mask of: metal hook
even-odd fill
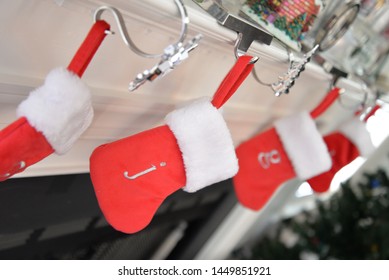
[[[316,45],[313,49],[304,55],[302,60],[296,61],[293,54],[288,47],[287,49],[288,54],[289,64],[288,71],[278,77],[278,81],[270,84],[262,82],[254,69],[253,71],[253,75],[256,80],[261,84],[269,87],[274,91],[275,96],[279,96],[283,94],[288,94],[291,88],[295,83],[296,79],[300,76],[301,72],[305,70],[305,65],[310,61],[312,56],[318,48],[320,46]]]
[[[362,90],[364,94],[363,100],[358,104],[355,106],[349,106],[345,105],[341,98],[346,92],[347,91],[343,89],[340,93],[338,100],[340,106],[347,110],[356,111],[363,111],[365,108],[367,104],[369,92],[369,89],[367,85],[364,81],[360,81],[360,83]]]
[[[116,21],[118,26],[119,32],[125,44],[133,51],[137,54],[144,57],[149,58],[158,58],[162,57],[165,53],[159,54],[151,54],[144,52],[139,48],[136,45],[131,39],[125,24],[122,14],[115,8],[111,6],[101,6],[95,11],[94,16],[94,22],[101,20],[101,16],[104,11],[110,11],[113,15]],[[181,31],[179,39],[175,44],[182,44],[186,37],[189,19],[185,6],[181,0],[174,0],[178,8],[181,15],[182,23],[181,27]],[[113,34],[113,31],[107,31],[111,34]]]
[[[242,41],[243,35],[243,34],[238,32],[237,34],[237,38],[234,45],[234,53],[237,60],[240,56],[245,55],[245,52],[242,52],[240,49],[240,45]],[[259,59],[259,57],[255,56],[250,60],[249,64],[253,64],[257,62]]]
[[[319,56],[320,61],[318,61],[326,72],[332,75],[332,79],[330,80],[329,87],[329,91],[336,87],[336,85],[340,78],[347,79],[351,75],[347,72],[337,67],[325,60]],[[366,83],[362,79],[358,79],[362,88],[364,95],[363,99],[359,105],[349,106],[344,103],[341,97],[347,92],[344,88],[340,88],[338,100],[340,106],[347,110],[354,111],[362,111],[366,108],[369,94],[369,89]]]
[[[289,47],[277,38],[275,37],[274,39],[280,43],[280,45],[284,47],[286,51],[288,56],[288,61],[289,67],[290,69],[294,60],[294,56],[293,53]],[[267,83],[263,81],[262,81],[257,72],[255,66],[252,71],[252,74],[255,80],[262,85],[270,87],[272,86],[272,83]]]

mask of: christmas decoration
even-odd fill
[[[308,180],[308,182],[314,191],[319,192],[324,192],[328,190],[335,174],[341,169],[359,156],[366,157],[374,150],[369,134],[364,123],[357,118],[353,118],[341,125],[338,131],[324,137],[324,139],[332,158],[332,166],[330,170]]]
[[[29,97],[20,104],[17,109],[18,120],[3,129],[0,133],[0,181],[6,180],[13,175],[20,172],[53,153],[62,154],[66,153],[91,123],[93,116],[93,112],[89,90],[80,78],[106,35],[105,31],[109,29],[109,25],[102,20],[94,24],[85,40],[77,52],[67,69],[61,68],[55,69],[49,73],[43,85],[30,93]]]
[[[329,169],[328,165],[332,162],[328,160],[330,156],[328,152],[327,147],[323,147],[323,141],[317,130],[313,121],[326,111],[339,97],[340,88],[333,88],[316,107],[312,110],[310,114],[302,113],[302,117],[301,123],[295,122],[288,123],[288,120],[281,120],[281,123],[285,122],[284,127],[288,127],[287,133],[282,133],[284,129],[279,127],[276,132],[272,129],[257,136],[238,147],[237,152],[240,161],[240,170],[238,174],[234,179],[237,196],[241,203],[247,207],[256,210],[261,209],[273,195],[281,184],[295,176],[293,168],[310,170],[310,163],[313,162],[313,168],[319,168],[315,171],[319,174]],[[319,157],[316,161],[307,159],[299,163],[299,157],[310,157],[310,150],[319,152]],[[277,147],[284,151],[282,144],[287,147],[287,154],[283,155],[283,162],[281,165],[281,156]],[[310,178],[300,172],[300,178]],[[311,141],[311,145],[305,146],[305,144]],[[291,158],[292,167],[289,162],[289,157]],[[267,149],[267,153],[263,152],[262,149]],[[295,148],[298,154],[294,153]],[[296,141],[298,145],[294,145]],[[269,166],[273,166],[272,170]],[[324,169],[320,172],[320,168]]]
[[[305,70],[305,65],[309,62],[310,62],[312,56],[318,48],[318,44],[310,51],[308,53],[304,54],[303,58],[299,61],[292,61],[289,68],[286,73],[280,76],[279,77],[277,82],[271,84],[271,87],[274,92],[275,96],[279,96],[282,94],[288,94],[291,87],[295,84],[295,80],[299,77],[300,73]]]
[[[99,205],[106,219],[115,229],[127,233],[134,233],[143,229],[149,224],[160,205],[170,194],[182,188],[188,192],[193,192],[212,184],[230,178],[235,175],[238,169],[238,164],[231,136],[222,116],[218,109],[231,97],[253,68],[250,56],[241,56],[221,84],[215,94],[211,103],[208,98],[199,99],[191,104],[170,113],[165,119],[167,125],[162,126],[98,147],[90,157],[90,173]]]
[[[323,6],[322,1],[318,0],[274,0],[270,1],[254,0],[247,0],[242,7],[242,11],[258,24],[266,29],[276,37],[290,47],[296,50],[300,50],[300,46],[299,42],[304,38],[304,34],[309,30]]]
[[[188,58],[190,52],[198,46],[199,42],[203,36],[202,34],[198,34],[191,40],[184,45],[180,42],[169,46],[165,48],[164,53],[160,61],[150,70],[146,70],[138,74],[134,80],[129,84],[129,90],[134,91],[142,85],[147,81],[153,81],[158,78],[162,77],[171,71],[180,64],[186,59]]]
[[[331,159],[326,146],[311,116],[306,111],[292,116],[277,120],[272,128],[239,145],[236,150],[239,161],[239,172],[233,179],[236,194],[240,203],[246,207],[255,210],[261,210],[271,198],[280,186],[287,181],[296,177],[302,180],[305,180],[329,170],[331,166]]]
[[[382,168],[373,173],[365,173],[365,181],[352,186],[349,180],[341,186],[341,190],[333,195],[329,200],[317,201],[316,208],[311,211],[305,211],[295,217],[281,221],[278,225],[274,234],[267,234],[254,244],[236,251],[235,255],[241,258],[258,259],[330,259],[353,260],[366,259],[370,260],[381,259],[389,259],[389,243],[387,239],[387,230],[389,226],[389,178]]]

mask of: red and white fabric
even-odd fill
[[[332,159],[332,166],[330,170],[324,173],[307,180],[313,190],[320,193],[325,192],[330,188],[330,185],[336,173],[342,168],[360,156],[363,157],[368,157],[374,149],[369,133],[366,128],[366,124],[357,118],[352,118],[341,125],[338,130],[324,137],[324,140],[331,155]]]
[[[201,98],[186,106],[170,113],[165,117],[166,124],[98,147],[92,154],[90,160],[90,173],[99,205],[106,219],[115,229],[127,233],[135,233],[145,228],[151,221],[162,202],[171,194],[181,189],[188,192],[194,192],[217,182],[233,177],[239,168],[232,139],[230,133],[221,113],[218,109],[231,97],[252,70],[251,57],[244,56],[239,58],[219,87],[212,100],[208,98]]]
[[[93,26],[72,60],[67,69],[59,68],[52,70],[47,76],[43,85],[30,93],[27,99],[20,104],[17,109],[18,119],[0,131],[0,181],[3,181],[33,165],[53,153],[62,154],[67,152],[91,123],[93,116],[93,111],[90,92],[86,85],[82,82],[80,78],[106,35],[105,31],[109,29],[109,25],[103,21],[98,21]]]
[[[278,120],[274,123],[274,127],[266,131],[239,145],[236,149],[239,162],[239,173],[233,178],[234,184],[235,192],[240,203],[246,207],[255,210],[259,210],[263,208],[272,197],[281,185],[287,181],[296,178],[305,180],[329,170],[331,166],[331,158],[322,137],[317,129],[314,121],[308,112],[301,112],[301,113]]]

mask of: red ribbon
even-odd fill
[[[325,97],[317,107],[311,111],[311,117],[315,119],[317,118],[329,108],[338,98],[340,94],[340,88],[334,87],[330,92],[329,91]]]
[[[254,64],[250,62],[252,58],[251,56],[242,56],[238,58],[235,64],[224,79],[217,90],[213,97],[212,103],[216,108],[220,108],[233,95],[253,69]]]
[[[110,25],[104,21],[100,20],[95,23],[90,30],[84,41],[74,56],[67,68],[76,74],[81,77],[104,39],[106,35],[106,31],[110,29]]]

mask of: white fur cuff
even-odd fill
[[[165,119],[167,124],[177,139],[178,145],[181,151],[186,172],[186,185],[183,190],[189,192],[193,192],[220,181],[233,177],[238,171],[238,162],[230,133],[226,124],[221,114],[210,102],[208,98],[202,98],[183,108],[174,111],[168,114]]]
[[[275,121],[275,128],[280,138],[286,152],[295,170],[297,177],[303,180],[308,179],[327,171],[331,168],[332,161],[325,143],[322,137],[318,131],[314,122],[308,112],[304,112],[282,119]]]
[[[83,132],[88,128],[92,121],[93,113],[90,94],[89,90],[79,77],[67,70],[62,68],[58,68],[51,71],[46,78],[44,84],[40,87],[31,92],[27,99],[20,104],[17,110],[17,115],[26,117],[31,126],[43,134],[49,143],[58,154],[63,154],[67,152]]]
[[[370,135],[366,128],[366,124],[361,122],[358,118],[352,118],[341,125],[339,131],[345,135],[358,149],[362,157],[366,157],[370,155],[374,149],[374,145],[373,145],[371,140]]]

